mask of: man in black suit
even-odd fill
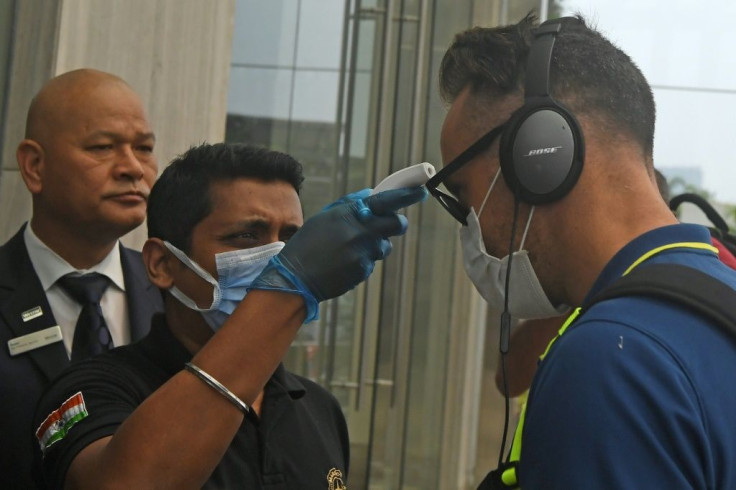
[[[25,139],[18,145],[17,156],[20,172],[32,196],[33,216],[0,250],[0,368],[2,439],[0,446],[0,488],[26,488],[32,486],[32,415],[39,396],[50,380],[71,362],[112,347],[138,340],[148,332],[151,315],[163,309],[160,294],[147,278],[139,253],[121,246],[119,238],[144,222],[148,194],[158,172],[153,150],[155,139],[138,96],[122,79],[96,70],[82,69],[63,74],[49,81],[34,98],[28,112]],[[83,275],[103,284],[91,307],[83,305],[68,284]],[[84,338],[82,325],[86,328],[91,321],[95,332]],[[89,315],[96,318],[84,323]]]

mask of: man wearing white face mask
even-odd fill
[[[440,137],[445,167],[426,184],[430,192],[463,226],[460,231],[466,272],[493,310],[502,311],[501,330],[508,334],[509,317],[536,318],[556,316],[568,305],[576,308],[541,358],[508,456],[501,450],[498,468],[481,483],[481,488],[569,489],[736,488],[736,391],[732,374],[736,368],[736,341],[725,325],[690,307],[685,299],[663,299],[639,292],[598,302],[592,300],[624,276],[647,277],[647,271],[686,271],[723,295],[711,298],[728,309],[736,290],[736,273],[720,262],[706,227],[678,224],[651,181],[655,108],[650,86],[629,57],[579,18],[556,19],[537,26],[531,16],[512,26],[472,29],[457,35],[440,66],[440,93],[450,106]],[[508,347],[508,338],[501,337],[501,351]]]
[[[554,306],[544,292],[529,259],[528,251],[524,247],[535,209],[531,207],[518,250],[514,251],[511,258],[507,255],[502,259],[488,254],[485,249],[479,218],[485,208],[492,191],[501,174],[500,167],[487,190],[477,214],[472,207],[467,218],[467,225],[460,229],[460,237],[463,249],[464,265],[466,271],[481,295],[489,304],[497,306],[500,311],[505,307],[505,299],[508,298],[508,311],[512,317],[532,319],[558,316],[569,309],[565,304]],[[509,276],[509,289],[506,295],[506,280]]]
[[[215,254],[215,259],[217,274],[217,280],[182,251],[167,241],[163,241],[166,248],[200,277],[213,286],[213,293],[212,303],[208,307],[202,308],[175,285],[170,288],[169,293],[186,307],[199,312],[213,331],[217,331],[232,313],[245,296],[248,288],[263,270],[270,259],[279,253],[285,244],[282,240],[256,247]]]
[[[217,144],[195,147],[173,162],[163,173],[152,191],[148,209],[149,239],[142,250],[150,280],[164,292],[165,314],[154,319],[150,335],[139,343],[77,365],[61,375],[43,397],[35,417],[45,480],[51,487],[106,488],[112,485],[122,488],[326,488],[328,481],[347,480],[349,449],[347,429],[339,403],[319,385],[287,372],[279,362],[301,323],[317,318],[319,301],[344,293],[369,275],[375,261],[390,253],[388,237],[405,232],[407,223],[396,211],[427,196],[423,189],[406,189],[342,200],[304,223],[298,193],[302,180],[301,165],[286,154],[240,145]]]

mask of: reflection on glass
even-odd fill
[[[364,159],[352,160],[338,156],[343,127],[338,109],[340,101],[341,62],[346,1],[339,0],[237,0],[226,132],[226,140],[259,145],[289,153],[304,165],[305,181],[301,194],[305,216],[310,216],[341,195],[346,187],[345,178],[357,189],[367,185]],[[334,301],[321,305],[321,319],[302,327],[284,362],[290,370],[330,387],[344,407],[353,403],[354,385],[357,374],[356,345],[355,308],[358,291],[353,291]],[[367,128],[364,114],[358,113],[355,118],[357,127]],[[368,144],[364,136],[359,143]]]
[[[236,66],[242,65],[275,67],[292,65],[295,57],[297,25],[300,0],[238,0],[236,5],[235,20],[235,27],[233,35],[232,64]]]
[[[251,118],[255,117],[276,120],[289,120],[292,94],[291,89],[294,75],[292,70],[280,68],[266,68],[243,66],[232,66],[228,98],[228,113],[240,115]]]
[[[397,388],[398,376],[410,368],[408,352],[404,349],[402,341],[413,326],[406,312],[413,311],[412,297],[406,294],[414,284],[413,278],[406,278],[411,284],[403,284],[404,262],[395,259],[386,261],[383,278],[375,373],[373,379],[375,394],[373,414],[374,427],[371,448],[370,473],[370,488],[393,488],[400,482],[402,469],[402,455],[406,441],[404,437],[406,414],[405,395],[410,386],[403,384]],[[384,69],[388,71],[387,78],[394,80],[386,95],[387,100],[391,101],[392,130],[389,137],[390,151],[389,173],[410,164],[410,154],[413,141],[412,126],[416,95],[419,86],[416,82],[415,72],[417,63],[419,24],[419,3],[415,1],[392,3],[393,9],[390,13],[391,24],[388,36],[389,58]],[[393,255],[408,258],[414,255],[406,249],[407,241],[403,241]],[[411,484],[422,486],[418,480]]]
[[[437,96],[436,79],[439,62],[454,33],[471,26],[476,3],[472,0],[268,0],[238,0],[235,30],[226,140],[245,142],[288,152],[303,163],[306,179],[301,195],[305,216],[310,216],[343,194],[365,188],[392,171],[426,160],[440,167],[439,134],[445,111]],[[429,202],[406,211],[412,221],[408,236],[395,240],[393,254],[379,265],[369,281],[337,299],[321,305],[320,320],[303,326],[284,361],[288,368],[329,388],[340,402],[348,420],[351,442],[351,459],[349,489],[439,489],[443,467],[444,419],[460,410],[446,401],[449,341],[452,324],[453,277],[455,273],[456,224],[435,202]]]
[[[342,20],[344,16],[345,0],[301,0],[299,11],[299,24],[296,66],[309,69],[316,69],[339,70],[343,35],[343,27]],[[332,19],[339,19],[339,22],[333,22]]]
[[[293,92],[293,104],[291,118],[296,121],[329,123],[334,126],[337,113],[337,100],[339,73],[335,71],[300,70],[295,73]],[[335,152],[335,148],[331,147],[324,150]]]

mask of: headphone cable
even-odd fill
[[[509,344],[511,316],[509,310],[509,296],[510,274],[513,255],[515,233],[518,219],[519,205],[518,192],[514,192],[514,207],[512,223],[507,266],[504,290],[504,309],[501,315],[499,348],[501,357],[501,363],[503,383],[503,392],[505,404],[504,426],[500,451],[498,461],[498,467],[501,468],[506,447],[506,442],[508,434],[510,411],[510,402],[508,380],[508,375],[506,367],[506,355],[509,350]]]

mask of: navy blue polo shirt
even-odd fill
[[[582,314],[553,345],[545,359],[540,363],[531,388],[523,432],[519,481],[523,489],[736,489],[736,341],[723,330],[691,311],[674,303],[645,297],[624,297],[598,303]],[[623,274],[628,267],[648,251],[669,244],[684,242],[711,243],[707,229],[696,225],[679,224],[653,230],[635,239],[616,254],[603,270],[589,293],[590,298]],[[657,263],[678,263],[701,270],[736,288],[736,272],[721,263],[714,252],[679,247],[657,253],[637,267]]]
[[[260,419],[253,414],[247,415],[220,463],[216,468],[204,488],[216,489],[307,489],[328,488],[329,478],[347,480],[349,445],[346,422],[337,400],[328,392],[317,384],[288,372],[280,365],[265,387]],[[62,439],[49,446],[42,461],[43,476],[51,488],[63,488],[66,473],[75,456],[85,447],[97,439],[114,434],[115,430],[149,395],[182,369],[192,356],[169,331],[163,315],[154,317],[151,333],[140,342],[115,349],[109,353],[71,365],[49,387],[39,403],[34,420],[36,428],[51,413],[77,392],[81,392],[89,415],[74,425]],[[176,414],[172,412],[171,423],[177,423]]]

